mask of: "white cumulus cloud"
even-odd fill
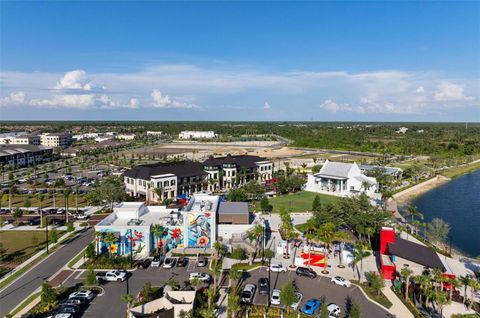
[[[137,109],[139,107],[139,103],[138,99],[134,98],[131,98],[129,102],[129,104],[130,108],[135,109]]]
[[[353,110],[351,106],[348,104],[340,104],[330,99],[326,99],[328,100],[324,100],[320,105],[320,108],[324,109],[328,111],[336,113],[337,112],[342,111],[351,111]]]
[[[271,109],[271,105],[266,101],[264,104],[264,107],[262,107],[266,110]]]
[[[446,102],[453,101],[471,101],[475,99],[474,97],[470,96],[466,96],[464,92],[464,86],[456,84],[449,82],[444,82],[437,87],[437,91],[435,92],[434,97],[436,101]]]
[[[15,91],[17,92],[12,92],[7,96],[3,98],[0,99],[0,106],[16,105],[20,104],[24,104],[26,100],[26,93],[22,91]]]
[[[54,94],[51,98],[47,99],[34,99],[30,100],[29,105],[39,107],[55,107],[53,108],[62,107],[80,109],[86,109],[95,106],[95,94]]]
[[[69,89],[82,90],[88,91],[92,90],[92,85],[85,71],[81,70],[72,70],[74,71],[66,72],[64,75],[56,84],[53,88],[59,90]]]
[[[151,94],[151,96],[153,100],[153,106],[157,108],[192,108],[196,106],[192,104],[180,101],[176,98],[172,98],[168,95],[166,95],[162,94],[160,90],[156,89],[154,89]]]
[[[423,86],[419,86],[415,91],[415,93],[424,93],[425,91],[424,87]]]

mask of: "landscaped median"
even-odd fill
[[[368,282],[363,282],[361,283],[357,280],[353,280],[352,283],[353,283],[360,287],[368,297],[371,300],[379,304],[388,309],[392,307],[393,305],[390,301],[382,292],[378,292],[376,289],[372,288]]]

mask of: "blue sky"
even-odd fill
[[[86,1],[18,2],[0,1],[0,118],[6,119],[235,120],[480,121],[480,2],[470,2],[234,2],[100,2]]]

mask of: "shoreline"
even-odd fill
[[[396,201],[399,208],[408,205],[412,200],[421,195],[452,180],[451,178],[446,177],[442,175],[438,175],[434,177],[411,187],[404,190],[393,195],[392,198]]]

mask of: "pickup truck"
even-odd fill
[[[117,281],[121,282],[125,281],[127,277],[127,273],[122,271],[110,271],[106,272],[100,272],[96,274],[96,278],[99,283],[110,281]]]

